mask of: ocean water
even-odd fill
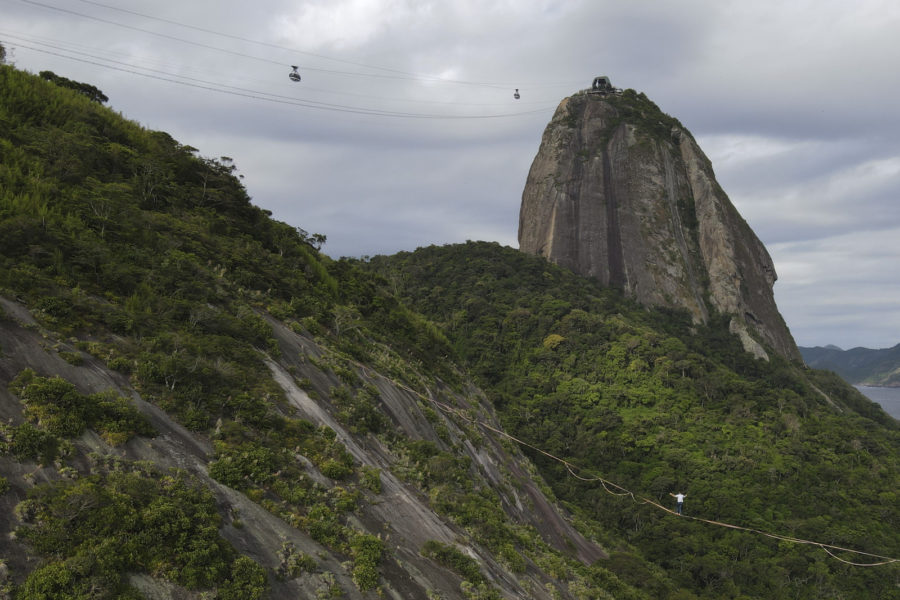
[[[854,386],[871,400],[875,401],[883,407],[885,411],[896,419],[900,420],[900,388],[894,387],[880,387]]]

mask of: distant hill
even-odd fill
[[[799,347],[805,364],[813,368],[833,371],[852,384],[891,387],[900,387],[900,343],[891,348],[881,349],[870,349],[859,347],[847,350],[831,345],[823,347]]]

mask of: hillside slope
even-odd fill
[[[260,583],[270,579],[272,598],[313,597],[322,590],[341,589],[344,597],[361,597],[358,587],[391,590],[405,597],[425,597],[428,590],[441,591],[443,598],[463,598],[460,585],[465,579],[484,587],[485,598],[501,590],[507,597],[527,597],[526,589],[543,589],[551,580],[529,557],[537,557],[570,555],[588,563],[607,555],[600,547],[580,536],[540,490],[519,453],[481,436],[462,419],[437,411],[410,388],[353,361],[330,354],[312,340],[273,322],[273,335],[283,352],[267,361],[273,380],[282,388],[284,402],[272,406],[285,416],[269,416],[270,423],[299,429],[298,448],[285,448],[282,433],[269,432],[265,443],[248,439],[254,433],[224,420],[209,434],[192,432],[137,394],[124,376],[64,340],[47,349],[51,333],[39,329],[23,307],[5,299],[6,314],[15,315],[0,322],[4,350],[0,370],[3,382],[28,369],[60,378],[82,394],[114,393],[130,400],[151,425],[153,433],[116,444],[106,430],[85,429],[52,461],[29,456],[21,449],[23,421],[15,396],[25,400],[25,416],[34,407],[33,392],[21,392],[18,382],[0,393],[3,411],[15,424],[9,436],[12,457],[0,458],[9,489],[4,496],[3,531],[17,529],[27,542],[3,542],[2,555],[11,574],[28,576],[22,589],[47,589],[37,578],[52,565],[65,570],[76,587],[82,583],[73,565],[90,548],[74,548],[61,563],[38,561],[31,543],[44,524],[15,501],[65,492],[91,476],[106,482],[120,476],[157,477],[175,468],[194,485],[209,490],[217,516],[211,517],[226,545],[262,566]],[[139,563],[128,568],[128,582],[142,592],[161,586],[205,587],[222,581],[186,578],[180,565],[168,565],[162,576],[152,571],[143,575]],[[477,560],[475,570],[455,573],[428,556],[428,548],[437,544],[460,549]],[[435,390],[438,398],[462,412],[490,422],[493,417],[473,389],[464,394]],[[379,550],[368,575],[359,561],[366,544]],[[455,498],[472,506],[447,506],[439,513],[428,497],[439,494],[443,505]],[[365,426],[340,410],[374,410]],[[104,579],[115,580],[112,566],[97,560]],[[223,579],[238,569],[234,561],[219,570]],[[514,548],[524,542],[534,550],[517,557]],[[74,355],[82,358],[76,366],[66,361]],[[54,380],[38,379],[31,388]]]
[[[619,532],[679,584],[706,598],[751,597],[755,598],[890,597],[900,576],[896,564],[875,568],[850,568],[822,553],[708,523],[677,520],[646,501],[671,506],[670,493],[687,492],[686,512],[691,516],[896,557],[900,551],[898,485],[900,481],[900,440],[897,423],[864,396],[832,374],[808,370],[775,356],[769,361],[755,360],[728,331],[728,317],[713,317],[708,327],[695,326],[686,312],[648,310],[622,294],[539,259],[495,244],[470,243],[373,258],[367,266],[392,281],[407,303],[436,321],[496,407],[506,431],[542,450],[530,453],[558,497],[602,524],[603,530]],[[639,586],[643,575],[634,553],[614,554],[612,559],[630,567],[618,572]],[[579,470],[574,472],[542,452],[562,458]],[[619,486],[601,485],[598,476]]]
[[[207,159],[163,133],[148,131],[85,97],[9,67],[0,67],[0,431],[0,598],[139,598],[528,598],[647,597],[604,567],[605,548],[578,530],[517,446],[488,435],[498,425],[483,395],[447,357],[452,353],[442,333],[381,288],[387,286],[345,262],[334,262],[316,249],[322,237],[275,221],[251,202],[228,161]],[[654,571],[652,579],[675,590],[662,572]]]

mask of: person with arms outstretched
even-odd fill
[[[676,505],[675,510],[676,514],[681,515],[682,513],[683,501],[687,494],[680,493],[676,494],[670,493],[670,495],[676,499]]]

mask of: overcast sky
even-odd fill
[[[232,157],[255,204],[273,211],[275,218],[327,236],[326,253],[334,257],[384,254],[434,244],[490,239],[515,248],[522,189],[544,129],[560,99],[588,86],[595,75],[607,74],[616,86],[642,91],[692,132],[713,163],[719,182],[773,256],[779,278],[775,286],[777,303],[799,345],[883,348],[900,343],[900,3],[893,0],[620,1],[594,0],[178,0],[0,0],[0,38],[17,67],[34,72],[45,70],[98,86],[110,97],[109,106],[147,127],[164,130],[207,157]],[[302,82],[289,81],[290,66],[298,64]]]

